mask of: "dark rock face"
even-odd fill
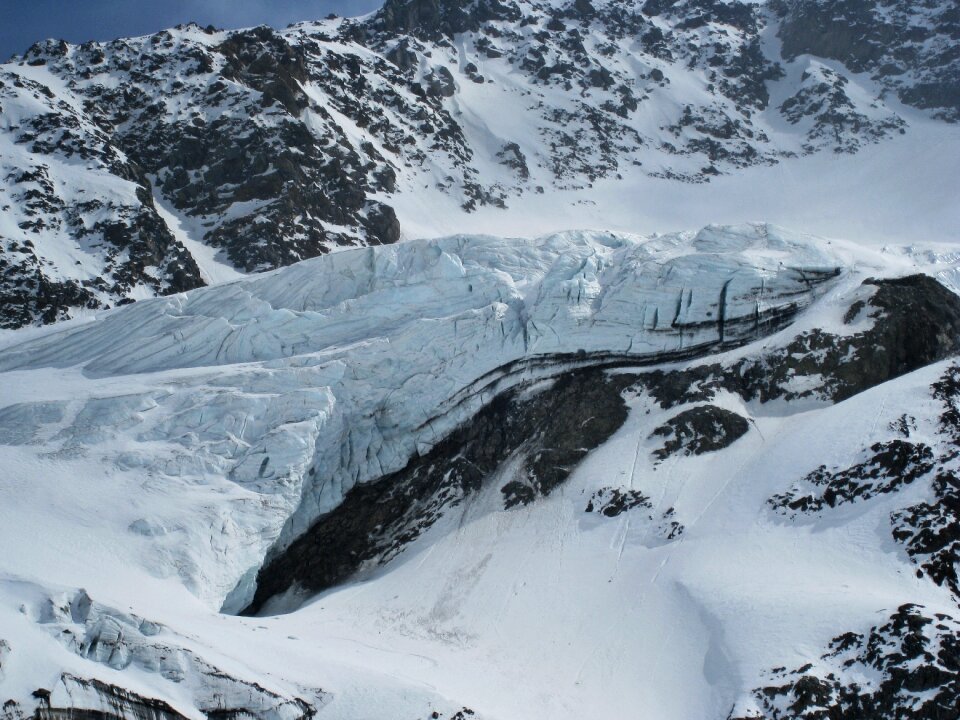
[[[960,602],[960,461],[960,376],[960,367],[954,364],[932,388],[933,397],[941,403],[943,408],[938,429],[946,441],[946,449],[940,453],[936,463],[937,472],[932,484],[932,497],[927,501],[894,512],[891,516],[894,538],[905,546],[906,551],[918,566],[918,574],[925,574],[939,585],[947,585]]]
[[[878,288],[871,298],[852,307],[848,313],[848,321],[868,308],[874,324],[870,329],[846,336],[838,336],[818,330],[803,333],[784,348],[770,352],[758,359],[744,359],[725,368],[718,364],[704,365],[674,371],[656,371],[642,375],[641,381],[663,408],[670,408],[679,404],[711,400],[719,389],[734,392],[747,401],[817,397],[838,402],[881,383],[960,352],[960,298],[929,276],[913,275],[892,280],[868,280],[864,284]],[[804,383],[799,390],[794,383],[797,378],[813,378],[817,384]]]
[[[408,34],[422,39],[435,41],[452,38],[455,34],[478,31],[482,22],[494,20],[516,22],[521,19],[522,13],[515,3],[505,0],[470,0],[466,3],[455,0],[387,0],[374,23],[374,29],[393,34]]]
[[[904,544],[906,551],[919,566],[918,575],[925,574],[939,585],[948,587],[960,601],[960,504],[960,475],[954,470],[939,472],[933,482],[933,499],[895,512],[891,517],[894,539]]]
[[[584,512],[598,512],[607,517],[615,517],[625,512],[638,507],[652,509],[652,504],[649,498],[638,491],[615,488],[603,488],[592,495],[586,507]]]
[[[86,308],[93,309],[101,307],[101,303],[94,294],[80,284],[71,282],[56,282],[43,273],[40,260],[33,253],[25,253],[21,260],[0,258],[0,305],[5,310],[0,318],[0,328],[13,329],[28,325],[35,321],[46,324],[67,318],[70,308]]]
[[[130,299],[139,287],[158,295],[188,290],[203,285],[196,263],[185,247],[174,238],[154,207],[152,186],[141,167],[115,147],[108,132],[74,108],[61,101],[45,86],[10,72],[0,71],[0,112],[4,104],[30,100],[35,113],[23,118],[13,133],[15,142],[31,159],[0,178],[0,187],[6,184],[10,191],[0,191],[0,210],[18,223],[21,239],[0,237],[0,328],[13,328],[36,322],[52,322],[65,318],[72,307],[99,308]],[[104,197],[62,184],[46,160],[53,155],[115,176],[125,191]],[[38,248],[51,236],[69,239],[99,256],[100,275],[87,279],[69,267],[52,268]]]
[[[515,170],[520,178],[526,180],[530,175],[526,157],[517,143],[509,141],[497,155],[501,163]]]
[[[806,53],[841,61],[854,72],[869,72],[873,79],[896,94],[904,103],[927,109],[934,109],[940,117],[954,122],[960,119],[960,54],[956,50],[960,32],[960,11],[953,2],[898,0],[875,2],[868,0],[779,0],[773,5],[782,19],[779,35],[783,42],[783,54],[787,59]]]
[[[15,206],[23,217],[19,228],[35,242],[0,238],[0,326],[13,327],[62,319],[71,309],[108,307],[145,294],[167,294],[203,285],[195,260],[158,215],[152,199],[156,191],[183,216],[196,218],[207,244],[222,248],[224,259],[247,272],[275,268],[343,246],[395,242],[400,229],[393,209],[368,194],[395,189],[394,166],[369,144],[354,148],[328,113],[310,100],[303,86],[312,81],[347,99],[346,113],[360,126],[371,128],[371,102],[363,102],[362,69],[354,55],[326,58],[315,41],[296,42],[266,27],[234,33],[215,48],[190,39],[180,43],[167,31],[144,39],[86,44],[67,54],[48,44],[35,45],[24,57],[24,64],[40,64],[63,81],[76,101],[69,104],[46,87],[12,72],[0,72],[0,101],[45,108],[20,124],[15,140],[36,158],[33,166],[3,178],[14,190],[7,199],[0,189],[0,207]],[[39,248],[53,236],[68,249],[74,243],[101,265],[97,271],[51,267]],[[51,166],[60,161],[85,162],[97,174],[91,189],[60,186],[51,180]],[[426,110],[409,100],[397,112],[419,125]],[[371,93],[393,105],[396,91]],[[393,137],[410,132],[388,127]]]
[[[897,718],[903,720],[954,720],[960,716],[957,701],[960,696],[960,624],[954,617],[909,604],[900,607],[885,624],[873,627],[865,634],[850,632],[834,638],[816,670],[810,664],[792,671],[781,668],[769,672],[769,685],[754,690],[753,695],[763,715],[751,713],[749,717],[770,720],[804,719],[856,720]],[[746,720],[746,716],[731,712],[728,720]]]
[[[312,70],[320,47],[310,42],[295,43],[269,28],[261,27],[233,34],[210,53],[202,51],[197,69],[221,67],[206,96],[190,95],[193,110],[188,119],[169,115],[156,107],[154,84],[172,69],[159,51],[155,61],[158,75],[138,78],[137,93],[94,87],[96,106],[119,108],[106,120],[116,128],[115,142],[158,179],[160,189],[181,213],[206,218],[213,227],[204,238],[211,245],[222,248],[233,265],[247,271],[271,269],[327,252],[337,246],[396,241],[400,231],[388,221],[394,210],[366,196],[381,187],[391,172],[381,156],[363,158],[339,133],[327,138],[311,131],[302,114],[312,108],[303,84],[322,80]],[[356,227],[356,236],[328,230],[329,226]],[[247,204],[256,212],[236,213],[236,208]],[[225,103],[234,109],[230,114],[217,111]],[[156,44],[161,51],[166,41],[162,38]]]
[[[868,303],[879,310],[874,328],[866,333],[860,344],[857,363],[859,372],[847,380],[844,387],[839,389],[837,399],[842,399],[871,386],[949,357],[960,351],[960,297],[949,291],[931,277],[924,275],[912,275],[896,279],[866,281],[878,287],[878,291]]]
[[[929,446],[897,439],[883,443],[876,443],[869,448],[870,456],[867,460],[844,470],[829,470],[822,465],[803,479],[799,484],[786,493],[774,496],[769,502],[774,509],[782,513],[811,513],[843,504],[869,499],[877,495],[893,492],[927,474],[935,467],[934,454]]]
[[[824,144],[832,145],[834,152],[854,153],[866,144],[876,142],[894,132],[902,132],[906,124],[902,119],[894,115],[873,119],[859,109],[847,91],[849,82],[844,76],[825,66],[819,66],[803,74],[800,87],[795,94],[785,100],[779,107],[780,112],[787,121],[795,125],[805,121],[812,121],[803,149],[807,153],[811,153]]]
[[[676,520],[676,511],[672,506],[657,516],[651,499],[637,490],[619,487],[605,487],[594,492],[585,508],[585,513],[596,513],[608,519],[616,518],[625,513],[637,513],[639,522],[649,523],[649,529],[645,535],[645,543],[649,546],[662,545],[679,539],[685,531],[684,525]]]
[[[703,405],[682,411],[654,430],[651,437],[666,437],[665,445],[652,453],[659,461],[679,453],[686,455],[697,455],[722,449],[729,446],[748,431],[749,427],[747,420],[734,412],[711,405]]]
[[[190,290],[204,285],[196,262],[183,245],[175,239],[156,211],[148,191],[144,190],[140,207],[105,206],[96,201],[84,206],[61,205],[56,211],[58,226],[72,232],[81,242],[94,244],[102,250],[103,263],[101,275],[93,280],[58,279],[48,273],[48,263],[38,255],[32,242],[0,241],[4,251],[0,255],[0,328],[17,328],[34,322],[49,323],[66,318],[72,308],[81,307],[91,309],[108,307],[111,301],[117,304],[134,301],[131,296],[138,287],[146,287],[152,294],[163,295]],[[107,219],[84,226],[85,212],[110,214]],[[47,231],[45,224],[38,224],[27,231],[37,235]]]
[[[451,715],[451,720],[468,720],[475,715],[475,711],[467,707],[463,707],[456,712],[452,717]]]
[[[561,485],[587,453],[610,437],[626,419],[627,409],[620,393],[633,379],[630,375],[606,375],[603,371],[588,369],[562,375],[548,387],[529,395],[523,387],[501,394],[472,419],[435,446],[427,455],[413,459],[403,470],[353,488],[337,508],[318,519],[312,527],[258,572],[256,595],[245,613],[257,613],[269,599],[294,587],[314,594],[344,581],[362,567],[385,563],[470,494],[479,492],[510,459],[519,463],[508,481],[499,489],[505,508],[528,503]]]

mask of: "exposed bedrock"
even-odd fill
[[[960,14],[955,3],[890,0],[880,3],[863,0],[778,0],[770,5],[782,20],[778,34],[782,41],[782,55],[788,60],[805,53],[841,61],[853,72],[869,73],[872,79],[887,90],[895,92],[903,102],[921,108],[933,109],[937,116],[955,122],[960,116],[960,93],[957,88],[960,63],[956,49],[956,39],[960,30]]]
[[[846,312],[845,321],[851,324],[862,319],[872,320],[869,329],[844,335],[815,329],[801,333],[784,347],[725,366],[718,363],[699,365],[679,370],[654,371],[643,376],[643,382],[664,408],[684,403],[710,400],[721,389],[735,393],[747,400],[768,401],[777,398],[789,400],[812,397],[838,402],[886,381],[960,353],[960,297],[929,276],[919,274],[893,279],[869,279],[864,282],[865,289],[875,289],[868,299],[855,301]]]
[[[264,566],[258,574],[256,595],[245,613],[258,613],[270,598],[292,590],[301,597],[325,590],[347,579],[363,566],[384,563],[436,522],[446,508],[458,506],[465,497],[481,490],[486,484],[498,482],[504,508],[530,503],[563,483],[583,457],[620,427],[628,413],[620,393],[634,378],[628,374],[609,375],[595,368],[568,372],[556,379],[504,392],[423,456],[415,458],[402,470],[353,488],[338,507],[321,518],[280,555]]]
[[[765,679],[767,684],[752,691],[752,701],[735,706],[728,715],[729,720],[786,720],[824,718],[832,720],[859,720],[895,718],[902,720],[950,720],[958,717],[956,700],[960,694],[960,625],[954,617],[914,604],[905,604],[890,615],[888,620],[863,632],[848,632],[834,638],[818,661],[792,670],[782,666],[768,672]],[[743,706],[749,706],[751,711],[743,712]]]
[[[746,419],[734,412],[711,405],[702,405],[680,412],[653,431],[653,436],[665,438],[663,446],[653,452],[655,458],[663,460],[675,454],[697,455],[725,448],[747,432],[749,425]]]

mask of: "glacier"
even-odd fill
[[[274,544],[282,546],[335,506],[352,486],[401,469],[412,456],[425,451],[498,393],[514,384],[558,374],[564,368],[599,364],[659,362],[713,352],[768,333],[812,301],[841,271],[840,261],[822,248],[776,227],[752,224],[646,238],[613,233],[562,232],[533,242],[464,236],[338,253],[267,274],[167,298],[143,301],[76,328],[57,332],[0,351],[0,371],[13,375],[37,368],[63,369],[73,378],[60,391],[42,390],[43,401],[13,402],[0,411],[0,430],[69,464],[72,455],[98,455],[102,464],[122,476],[138,475],[154,491],[174,498],[181,493],[224,492],[236,508],[199,506],[202,522],[183,522],[196,511],[174,502],[171,517],[158,512],[128,519],[129,532],[144,538],[145,562],[171,566],[154,571],[178,573],[201,598],[218,605]],[[249,599],[248,586],[230,597],[229,608]]]
[[[750,693],[770,667],[798,665],[840,632],[910,601],[934,612],[955,612],[949,589],[917,578],[892,539],[876,540],[893,509],[931,499],[926,483],[818,518],[783,519],[767,503],[823,463],[857,463],[862,443],[888,442],[901,414],[914,416],[911,440],[944,447],[936,426],[937,401],[926,392],[950,362],[940,362],[836,404],[805,391],[820,382],[813,371],[788,383],[803,400],[749,400],[722,386],[707,401],[748,428],[717,463],[711,453],[660,457],[659,427],[667,416],[648,387],[626,392],[627,418],[549,497],[506,511],[496,485],[452,510],[390,562],[274,617],[236,617],[252,598],[257,571],[356,489],[405,468],[507,391],[536,395],[562,374],[588,367],[605,373],[682,372],[701,363],[787,355],[810,332],[862,333],[878,320],[866,310],[877,288],[863,280],[918,272],[955,278],[957,257],[932,247],[878,250],[752,223],[653,236],[571,230],[531,240],[465,235],[336,253],[265,274],[135,304],[57,326],[0,336],[0,466],[5,468],[0,515],[9,549],[0,571],[0,687],[20,707],[118,707],[162,720],[254,707],[264,717],[291,720],[313,713],[352,720],[380,714],[553,718],[599,713],[620,717],[641,706],[661,718],[718,717],[757,706]],[[629,498],[622,512],[584,512],[593,499]]]

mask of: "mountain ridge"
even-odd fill
[[[469,214],[483,208],[522,207],[527,198],[629,177],[655,177],[669,183],[701,182],[751,166],[794,162],[793,157],[822,152],[855,152],[906,131],[910,122],[884,92],[952,121],[956,66],[947,49],[958,25],[945,4],[893,3],[882,13],[865,2],[843,4],[867,35],[866,43],[817,45],[796,28],[837,10],[825,1],[764,4],[699,0],[671,3],[546,2],[523,0],[471,4],[395,1],[367,18],[300,23],[280,32],[266,27],[226,32],[190,25],[140,38],[75,46],[51,41],[34,45],[15,63],[4,65],[0,101],[8,124],[1,137],[2,293],[5,328],[52,321],[91,309],[201,286],[205,276],[196,255],[176,237],[154,204],[156,196],[223,265],[247,272],[277,267],[343,247],[397,242],[405,224],[438,228],[417,208],[429,197],[437,213]],[[601,208],[615,201],[596,196]]]
[[[960,534],[960,164],[960,10],[950,0],[388,0],[371,15],[231,30],[189,24],[137,38],[77,45],[47,40],[0,67],[0,651],[0,720],[551,720],[648,717],[666,720],[960,720]]]

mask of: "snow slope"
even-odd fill
[[[873,443],[890,441],[900,416],[912,416],[911,442],[947,446],[930,386],[948,370],[948,361],[914,372],[832,406],[824,396],[761,403],[721,389],[710,402],[749,420],[746,434],[715,454],[656,457],[657,429],[671,414],[642,383],[627,391],[628,420],[551,494],[505,511],[499,487],[517,468],[503,463],[498,481],[449,509],[396,557],[278,617],[233,617],[250,600],[255,571],[355,487],[403,467],[505,390],[525,384],[531,397],[550,392],[549,377],[594,364],[628,373],[758,357],[809,331],[860,332],[874,321],[847,309],[871,296],[862,279],[924,272],[956,278],[957,258],[933,247],[881,251],[799,235],[765,224],[650,237],[573,231],[531,241],[465,236],[339,253],[266,274],[103,313],[89,323],[6,337],[0,356],[0,462],[5,469],[0,514],[4,552],[0,580],[0,692],[31,713],[37,687],[51,690],[53,707],[110,705],[90,679],[164,702],[169,711],[196,719],[216,708],[254,707],[262,718],[297,718],[308,704],[328,718],[453,716],[467,707],[483,718],[647,717],[720,718],[758,708],[753,692],[774,667],[817,662],[831,639],[847,631],[865,632],[907,602],[957,617],[957,597],[923,576],[889,532],[891,512],[931,498],[930,481],[812,515],[783,516],[770,501],[819,466],[854,464]],[[584,512],[590,501],[615,489],[646,499],[623,513]]]
[[[815,154],[775,165],[745,168],[702,184],[670,182],[644,176],[596,181],[591,188],[526,196],[521,203],[511,203],[506,210],[484,207],[471,214],[460,214],[452,203],[414,193],[399,195],[394,202],[407,239],[456,232],[478,232],[535,236],[571,228],[603,228],[615,231],[641,233],[668,232],[677,227],[722,223],[738,224],[762,220],[806,233],[851,240],[868,247],[930,242],[953,243],[960,241],[960,205],[957,201],[960,173],[956,159],[960,154],[958,129],[918,119],[909,135],[895,137],[857,154]]]

